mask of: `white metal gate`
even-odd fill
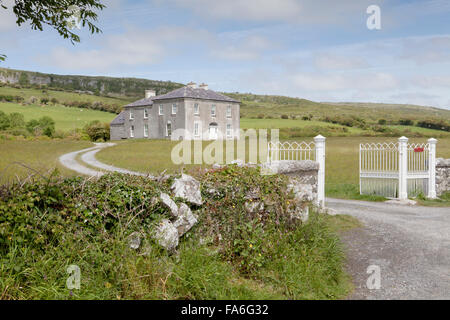
[[[405,199],[409,196],[415,196],[422,194],[430,198],[436,198],[435,185],[435,179],[436,139],[429,139],[428,143],[418,144],[408,144],[408,138],[402,136],[397,143],[372,143],[360,144],[359,160],[360,172],[360,193],[368,195],[378,195],[390,198],[396,198]]]

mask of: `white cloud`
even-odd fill
[[[250,60],[259,58],[264,51],[268,50],[272,46],[270,42],[263,37],[257,36],[249,36],[237,41],[223,41],[217,40],[211,52],[212,56],[223,59],[232,60]]]
[[[442,36],[416,37],[407,38],[403,42],[403,51],[400,57],[401,58],[413,61],[420,65],[434,63],[450,62],[450,35],[444,35]]]
[[[180,48],[189,44],[196,43],[200,41],[204,41],[208,42],[210,35],[205,31],[179,27],[164,27],[152,30],[130,30],[123,34],[111,36],[107,37],[100,45],[99,49],[83,50],[78,50],[74,47],[70,50],[66,48],[57,48],[53,50],[49,57],[41,57],[40,59],[45,61],[50,64],[66,69],[97,70],[117,69],[123,66],[143,66],[157,63],[167,56],[173,56],[183,52]]]
[[[297,88],[302,90],[315,91],[358,90],[386,90],[398,86],[399,82],[393,75],[386,73],[376,72],[374,73],[362,73],[352,74],[348,73],[332,74],[303,73],[291,75],[292,84]]]
[[[439,87],[446,88],[450,88],[450,76],[430,75],[421,75],[423,76],[419,76],[415,77],[412,81],[412,85],[413,84],[422,88],[434,88]]]
[[[325,70],[331,70],[352,69],[365,68],[369,66],[369,65],[363,58],[355,56],[347,56],[334,54],[324,53],[319,53],[314,57],[315,66],[320,69]]]
[[[238,0],[172,0],[176,5],[193,10],[197,15],[206,16],[211,19],[222,19],[260,21],[269,21],[292,20],[299,16],[301,9],[301,2],[297,0]]]

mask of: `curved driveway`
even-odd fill
[[[350,299],[450,299],[450,208],[411,206],[384,203],[331,199],[327,199],[327,206],[334,209],[339,213],[352,215],[364,223],[364,228],[355,229],[343,234],[342,238],[346,247],[348,262],[348,270],[354,279],[355,290]],[[380,266],[381,276],[381,288],[369,290],[366,284],[369,275],[366,269],[371,265]]]
[[[133,175],[142,176],[153,178],[152,176],[142,173],[128,170],[120,168],[105,164],[97,160],[95,156],[98,152],[104,148],[114,146],[114,143],[96,143],[94,147],[89,148],[77,151],[62,155],[59,159],[60,163],[67,168],[81,174],[90,176],[99,177],[105,174],[104,170],[105,171],[116,172]],[[78,161],[77,158],[81,154],[80,160],[82,161]],[[101,170],[96,170],[89,167],[100,169]],[[90,167],[85,166],[85,164],[89,165]]]

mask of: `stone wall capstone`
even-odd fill
[[[448,191],[450,191],[450,159],[447,159],[440,158],[436,159],[436,192],[437,196],[441,196],[443,194]]]

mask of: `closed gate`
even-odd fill
[[[418,144],[408,144],[408,138],[402,136],[397,143],[372,143],[360,144],[359,162],[360,168],[360,193],[367,195],[377,195],[389,198],[394,198],[407,199],[409,195],[413,197],[422,194],[430,198],[436,198],[435,183],[435,179],[436,139],[429,139],[428,143]]]

